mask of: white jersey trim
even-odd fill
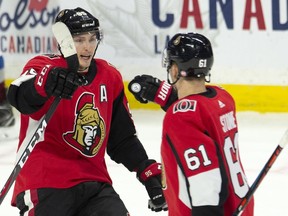
[[[217,168],[212,170],[192,176],[187,178],[190,185],[190,189],[189,189],[192,200],[192,206],[203,206],[208,205],[215,206],[219,205],[222,181],[220,170],[221,169]],[[178,177],[179,185],[179,198],[187,207],[191,209],[189,198],[186,185],[185,178],[179,166],[177,166]]]

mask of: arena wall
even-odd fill
[[[22,68],[27,60],[35,55],[46,53],[57,52],[57,47],[51,31],[51,25],[56,14],[63,8],[74,8],[80,5],[98,17],[104,36],[95,57],[105,59],[119,69],[126,84],[135,76],[141,74],[149,74],[166,80],[166,71],[161,66],[161,53],[167,42],[176,32],[198,32],[206,35],[212,41],[215,61],[211,72],[212,76],[212,84],[220,85],[229,91],[235,98],[238,111],[277,112],[288,112],[288,66],[287,62],[288,34],[288,0],[282,0],[269,1],[263,0],[245,0],[241,1],[233,0],[188,0],[176,1],[172,0],[164,1],[157,0],[139,1],[128,0],[122,1],[112,1],[94,0],[70,1],[50,0],[44,5],[46,1],[40,1],[37,5],[34,1],[23,0],[19,1],[0,1],[0,48],[5,60],[5,76],[7,85],[21,73]],[[160,109],[154,104],[144,105],[137,102],[126,89],[131,109]]]

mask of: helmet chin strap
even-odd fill
[[[208,75],[205,76],[205,82],[210,83],[211,79],[211,74],[209,72]]]
[[[169,69],[167,69],[167,82],[171,85],[173,85],[177,83],[180,78],[180,76],[178,73],[177,78],[174,82],[172,82],[170,81],[169,76]]]

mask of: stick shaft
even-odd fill
[[[29,157],[29,156],[37,143],[43,135],[49,121],[53,115],[57,107],[61,100],[61,97],[56,97],[52,104],[50,108],[39,124],[37,128],[32,137],[23,151],[13,170],[10,175],[0,193],[0,206],[3,201],[17,177],[19,173]],[[77,73],[79,65],[76,49],[74,43],[73,38],[68,28],[63,22],[58,22],[52,25],[52,30],[55,37],[62,50],[62,53],[67,62],[68,68],[71,71]]]
[[[60,101],[60,97],[57,97],[53,102],[50,108],[44,117],[39,124],[33,135],[27,144],[23,152],[12,171],[0,193],[0,205],[1,205],[3,201],[17,177],[19,173],[29,157],[29,156],[36,145],[41,138],[44,132],[49,121],[53,115]]]
[[[269,159],[264,166],[256,179],[245,196],[240,203],[237,208],[233,215],[233,216],[237,216],[240,215],[248,204],[249,202],[256,190],[259,186],[276,160],[283,149],[287,144],[288,142],[288,131],[287,129],[279,144],[273,152]]]

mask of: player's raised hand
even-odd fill
[[[59,67],[55,67],[51,69],[49,68],[43,68],[41,72],[38,74],[36,76],[34,84],[38,93],[44,97],[57,96],[67,99],[71,99],[73,94],[77,88],[77,87],[85,84],[86,80],[81,76],[78,73],[70,72],[67,69]]]
[[[162,81],[155,77],[148,75],[141,75],[134,77],[134,79],[130,81],[129,85],[128,86],[129,91],[133,94],[136,99],[137,100],[142,103],[147,103],[149,100],[158,104],[162,107],[162,109],[166,111],[171,104],[175,101],[177,100],[177,94],[173,87],[165,81]]]

